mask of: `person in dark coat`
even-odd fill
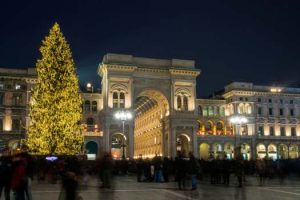
[[[164,157],[163,162],[163,169],[162,167],[163,177],[165,182],[169,182],[169,178],[170,164],[170,159],[169,161],[168,157]]]
[[[141,156],[137,159],[136,163],[137,173],[137,182],[141,182],[142,181],[142,177],[144,173],[144,162]]]
[[[4,190],[4,194],[5,200],[9,200],[10,198],[10,185],[12,168],[11,157],[9,156],[4,156],[0,158],[0,198],[1,200],[1,195],[3,190]]]
[[[189,168],[189,172],[191,176],[192,188],[192,190],[196,190],[197,188],[197,174],[199,167],[198,161],[197,161],[192,152],[190,152],[189,155],[189,159],[188,164]]]
[[[186,167],[185,162],[186,162],[183,157],[181,152],[179,150],[175,159],[175,162],[176,178],[176,179],[178,183],[178,186],[179,190],[185,189],[186,170]]]

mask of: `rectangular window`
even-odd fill
[[[291,136],[296,136],[296,128],[295,127],[291,127]]]
[[[21,89],[21,85],[17,84],[16,83],[15,88],[16,90],[20,90]]]
[[[280,99],[280,104],[283,104],[283,99]]]
[[[0,105],[4,105],[4,93],[0,93]]]
[[[262,115],[262,107],[258,107],[258,115]]]
[[[261,98],[258,98],[257,101],[260,102],[261,102]]]
[[[16,131],[20,130],[20,120],[18,119],[13,119],[12,122],[12,128],[15,132]]]
[[[264,134],[264,127],[263,126],[259,126],[258,129],[258,134],[259,136],[263,136]]]
[[[269,108],[269,115],[273,115],[273,109],[271,108]]]
[[[283,113],[283,109],[281,107],[279,110],[280,117],[281,116],[285,115]]]
[[[4,90],[4,84],[2,83],[0,83],[0,90]]]
[[[270,136],[274,136],[275,135],[274,132],[274,127],[271,126],[269,129]]]
[[[272,103],[272,99],[268,99],[268,102],[271,103]]]
[[[285,127],[280,127],[280,136],[285,136]]]
[[[292,109],[290,109],[290,116],[294,116],[294,110]]]
[[[22,94],[13,94],[13,105],[22,105]]]
[[[290,104],[293,104],[294,103],[293,100],[290,100]]]

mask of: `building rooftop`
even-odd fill
[[[170,69],[187,69],[192,70],[190,69],[195,69],[195,61],[193,60],[170,59],[156,59],[152,58],[136,57],[132,56],[134,55],[118,54],[113,54],[109,53],[104,56],[102,63],[105,64],[117,64],[130,65],[140,67]]]

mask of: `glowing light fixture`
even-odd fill
[[[242,116],[234,116],[230,118],[229,121],[234,124],[243,124],[248,122],[248,119],[246,117]]]
[[[283,90],[280,88],[271,88],[270,91],[273,92],[281,92]]]

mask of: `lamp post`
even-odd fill
[[[93,93],[93,85],[91,83],[87,83],[86,86],[87,91],[89,91]]]
[[[235,155],[234,155],[236,158],[238,150],[240,150],[240,148],[237,149],[237,136],[241,137],[240,136],[240,129],[241,125],[247,123],[248,121],[248,119],[244,116],[240,115],[237,115],[233,116],[229,119],[230,123],[234,124],[235,125],[234,129],[235,141],[235,153],[234,151]],[[240,151],[239,153],[241,153]]]
[[[125,134],[125,121],[132,119],[132,115],[130,111],[120,110],[115,113],[115,117],[117,120],[121,120],[122,122],[122,131],[123,135],[122,146],[123,150],[122,148],[122,159],[125,159],[125,136],[124,138]]]

